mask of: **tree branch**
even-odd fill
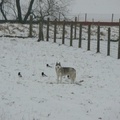
[[[29,7],[24,19],[24,22],[26,22],[28,18],[31,13],[32,6],[34,2],[34,0],[31,0]]]
[[[7,21],[7,18],[2,8],[3,6],[4,0],[2,0],[0,4],[0,9],[3,16],[6,21]]]
[[[22,22],[22,17],[20,4],[20,0],[16,0],[16,5],[18,13],[18,16],[19,22]]]

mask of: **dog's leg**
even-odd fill
[[[59,76],[57,76],[57,85],[59,82]]]
[[[71,84],[74,84],[74,79],[71,79]]]
[[[62,76],[60,76],[60,83],[62,83]]]

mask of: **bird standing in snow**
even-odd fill
[[[46,64],[46,66],[52,68],[49,64]]]
[[[43,72],[40,74],[44,77],[46,77],[48,76],[43,73],[45,72]]]
[[[19,72],[18,71],[18,76],[21,77],[22,77],[21,73]]]

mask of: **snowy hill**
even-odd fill
[[[66,26],[66,32],[65,45],[61,45],[61,39],[62,27],[57,26],[58,33],[57,34],[57,43],[53,43],[53,30],[54,28],[51,24],[50,29],[50,35],[49,42],[43,41],[37,42],[38,38],[38,32],[39,26],[34,24],[33,28],[33,32],[34,38],[7,38],[3,36],[7,35],[20,36],[27,37],[29,33],[29,26],[20,24],[10,24],[9,23],[0,25],[0,120],[120,120],[120,71],[120,60],[110,57],[106,56],[107,32],[108,28],[103,26],[101,28],[101,53],[96,53],[96,49],[97,27],[92,25],[91,32],[91,51],[86,51],[87,41],[87,26],[83,26],[82,48],[78,48],[78,39],[73,40],[73,46],[69,47],[70,26]],[[75,68],[77,72],[77,76],[75,82],[75,84],[71,84],[70,80],[65,76],[63,80],[62,84],[57,84],[57,78],[55,70],[55,62],[61,62],[62,66],[71,67]],[[118,27],[111,27],[111,39],[118,39],[119,32]],[[113,55],[117,56],[118,42],[111,42],[111,46]],[[44,78],[41,74],[43,72],[48,76]],[[18,77],[18,72],[21,72],[22,77]],[[111,3],[116,4],[120,1],[117,0]],[[44,26],[44,33],[46,36],[46,26]],[[45,67],[47,63],[52,67]],[[104,3],[103,7],[107,0],[105,1],[102,0],[100,1]],[[97,1],[93,4],[99,5]],[[79,35],[79,31],[77,31],[77,38]],[[79,9],[75,9],[75,14],[77,10]],[[104,56],[102,52],[106,54]]]
[[[110,57],[106,57],[100,54],[99,54],[74,47],[70,47],[66,45],[62,45],[57,39],[57,43],[49,42],[42,42],[42,41],[38,43],[36,38],[30,39],[10,38],[6,38],[2,37],[0,40],[0,88],[0,119],[3,120],[66,120],[120,120],[120,91],[119,93],[120,85],[120,80],[119,82],[120,74],[119,75],[120,67],[120,61],[116,59]],[[75,84],[70,84],[70,80],[65,77],[63,79],[63,83],[58,85],[56,80],[55,63],[57,62],[61,62],[62,66],[73,67],[76,69],[77,73]],[[43,72],[49,77],[42,77],[41,72]],[[18,77],[18,72],[21,72],[22,77]],[[52,68],[45,67],[48,63]]]

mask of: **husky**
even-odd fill
[[[71,80],[71,84],[73,84],[75,80],[76,76],[76,70],[74,68],[68,67],[63,67],[62,68],[61,63],[57,63],[56,61],[56,66],[55,66],[57,77],[57,85],[59,82],[59,76],[60,78],[60,83],[62,83],[62,76],[69,76],[69,77]]]

